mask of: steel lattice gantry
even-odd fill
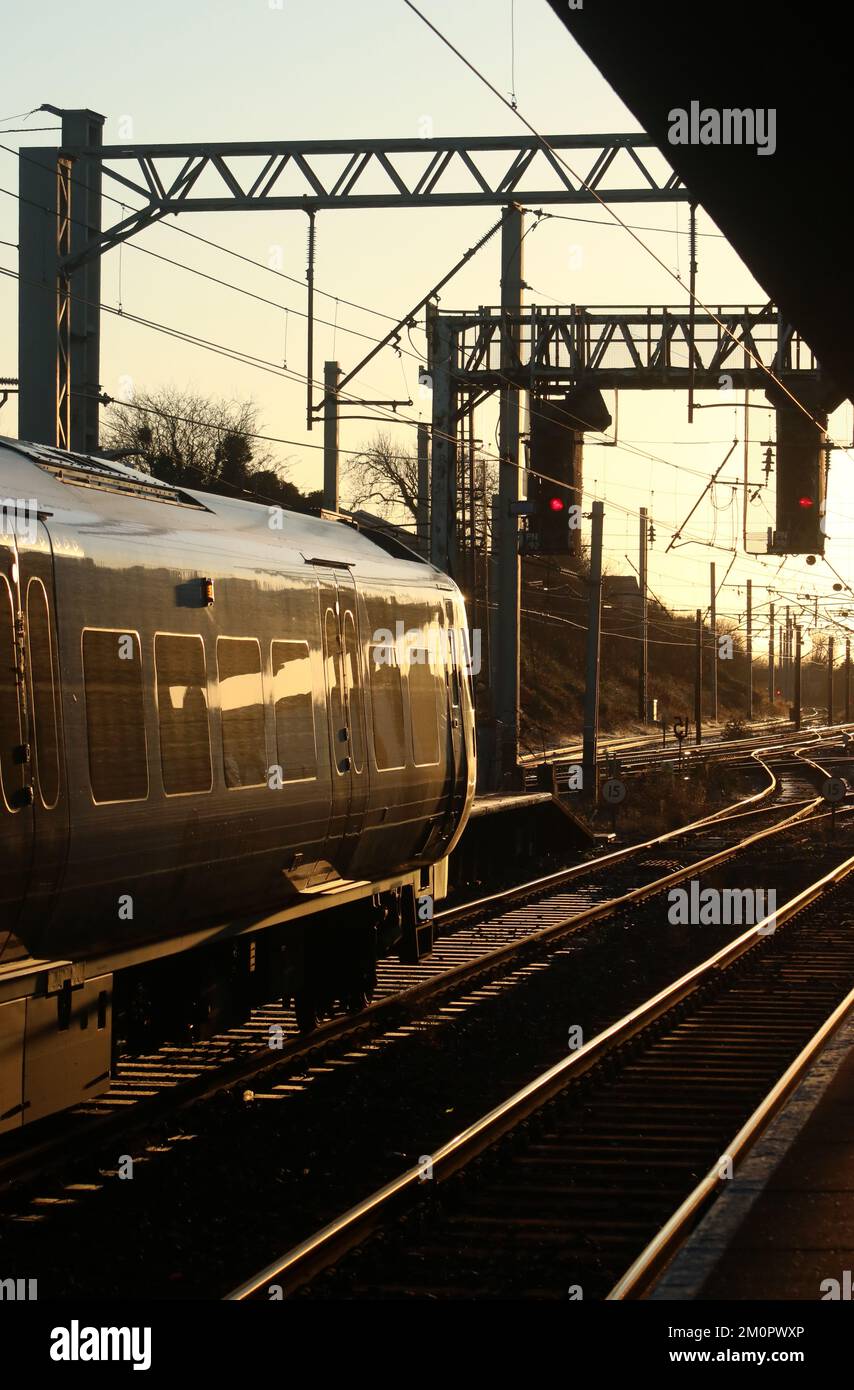
[[[98,434],[100,254],[169,215],[187,212],[300,210],[312,218],[321,210],[528,205],[690,201],[690,194],[651,140],[644,134],[556,135],[544,142],[532,136],[414,138],[406,140],[347,140],[101,145],[103,117],[89,110],[65,111],[50,107],[62,118],[62,146],[20,152],[19,429],[22,437],[85,451],[97,449]],[[110,208],[139,202],[105,228],[102,219],[102,186]]]
[[[529,391],[536,394],[563,391],[584,381],[601,390],[767,390],[772,376],[802,391],[806,382],[822,383],[822,372],[809,346],[770,303],[763,306],[710,306],[709,311],[661,306],[526,306],[515,312],[496,307],[439,315],[433,375],[433,480],[431,490],[434,561],[455,573],[456,434],[461,417],[494,393]]]
[[[522,269],[519,257],[521,216],[505,225],[502,271],[506,300],[503,306],[436,317],[432,373],[433,393],[431,507],[431,554],[435,563],[457,574],[458,435],[462,418],[494,393],[500,399],[500,499],[496,515],[499,595],[492,633],[492,683],[500,743],[497,758],[500,776],[507,776],[518,753],[519,647],[518,503],[523,495],[518,402],[523,390],[536,396],[564,391],[585,381],[601,390],[620,389],[705,391],[767,389],[772,375],[803,392],[807,383],[824,384],[814,353],[773,306],[711,306],[708,312],[686,306],[521,306]]]
[[[519,389],[558,390],[588,379],[600,390],[617,389],[766,389],[771,371],[777,378],[819,379],[820,371],[812,350],[770,304],[763,306],[714,306],[707,312],[687,307],[645,306],[525,306],[520,314],[508,314],[499,308],[480,308],[477,312],[442,315],[456,347],[450,367],[460,389],[488,394],[509,384]],[[508,338],[512,347],[508,362]]]
[[[449,137],[402,140],[284,141],[212,144],[168,144],[62,148],[65,158],[98,162],[108,186],[124,196],[130,193],[144,202],[141,208],[102,232],[68,262],[72,267],[93,251],[104,250],[169,213],[254,209],[316,211],[332,209],[500,206],[514,201],[527,203],[660,202],[689,200],[687,190],[645,134],[615,134],[535,137]]]

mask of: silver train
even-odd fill
[[[356,1009],[370,996],[377,956],[394,948],[411,960],[430,945],[430,905],[447,891],[447,858],[466,824],[475,784],[474,724],[463,601],[452,580],[393,541],[347,523],[169,486],[126,466],[7,439],[0,442],[0,1134],[92,1096],[108,1084],[113,1050],[176,1028],[211,1029],[274,993],[293,997],[304,1029],[335,1001]]]

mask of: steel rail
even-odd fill
[[[696,991],[703,984],[729,966],[854,870],[853,855],[708,958],[517,1092],[431,1154],[433,1182],[443,1182],[609,1054]],[[285,1293],[292,1292],[364,1240],[388,1218],[389,1212],[423,1185],[423,1170],[420,1164],[410,1168],[228,1293],[226,1301],[244,1301],[274,1281]],[[639,898],[638,889],[621,899],[611,900],[610,905]],[[768,836],[765,830],[750,838],[751,843]],[[686,876],[682,870],[658,883]],[[540,938],[557,930],[552,927],[539,934]],[[687,872],[694,872],[701,866],[694,864]]]
[[[651,897],[680,881],[735,856],[750,845],[812,817],[820,796],[803,804],[789,816],[760,832],[622,895],[610,898],[529,933],[375,1001],[357,1015],[342,1016],[321,1024],[310,1036],[295,1038],[271,1057],[268,1048],[226,1061],[213,1078],[205,1072],[163,1093],[143,1098],[127,1111],[92,1118],[76,1135],[84,1149],[100,1143],[113,1131],[123,1133],[155,1120],[167,1104],[170,1110],[228,1086],[254,1078],[273,1068],[322,1052],[329,1045],[357,1037],[360,1033],[394,1021],[402,1006],[406,1009],[456,989],[533,948],[612,915],[623,906]],[[777,784],[774,772],[763,763],[771,779],[768,788],[690,825],[602,857],[465,904],[437,916],[437,920],[457,920],[506,901],[536,895],[579,877],[593,877],[599,869],[711,823],[726,823],[725,817],[756,814],[779,808],[755,807],[750,812],[732,811],[749,801],[769,795]],[[48,1168],[60,1152],[64,1157],[68,1140],[51,1139],[0,1160],[0,1180],[13,1181],[26,1172],[34,1158]],[[753,751],[758,754],[774,752],[775,746]],[[837,814],[854,810],[851,806],[837,810]]]
[[[728,1180],[720,1176],[719,1163],[705,1175],[608,1294],[606,1302],[642,1298],[694,1229]],[[733,1173],[785,1103],[828,1041],[854,1008],[854,989],[852,989],[805,1046],[727,1146],[724,1152],[732,1160]]]
[[[778,779],[761,755],[770,754],[787,745],[775,744],[752,750],[750,756],[764,768],[770,779],[766,787],[698,820],[651,838],[607,853],[585,862],[497,892],[441,911],[433,918],[438,923],[456,921],[476,911],[549,887],[570,883],[580,878],[589,877],[603,867],[608,867],[695,831],[741,814],[752,814],[756,812],[744,812],[744,807],[769,798],[778,787]],[[804,748],[813,748],[822,741],[818,736],[813,743],[800,745],[794,752],[797,757]],[[814,808],[823,798],[818,797],[807,804]],[[802,758],[813,766],[818,767],[811,759]]]

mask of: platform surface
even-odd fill
[[[854,1297],[854,1012],[836,1032],[799,1086],[650,1294],[653,1300],[820,1300],[834,1297],[850,1300]]]

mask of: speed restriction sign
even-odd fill
[[[617,805],[623,802],[626,796],[626,788],[624,783],[620,780],[612,778],[608,780],[603,784],[602,791],[603,800],[611,805]]]
[[[847,789],[845,781],[842,778],[827,778],[823,783],[821,789],[821,793],[824,799],[831,803],[836,803],[841,801],[845,798]]]

